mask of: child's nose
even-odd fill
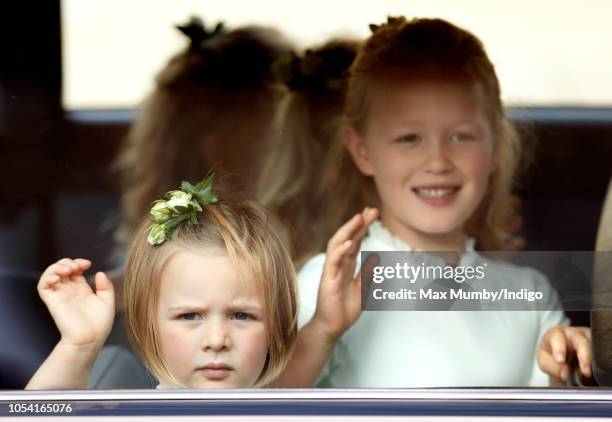
[[[209,320],[204,328],[205,330],[202,345],[203,350],[216,352],[226,350],[228,350],[232,346],[230,331],[226,321],[216,320]]]
[[[448,148],[443,139],[435,139],[427,143],[428,144],[425,170],[432,173],[446,173],[452,170],[452,161],[450,160]]]

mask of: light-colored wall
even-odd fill
[[[472,31],[483,40],[498,71],[507,105],[561,105],[612,106],[612,26],[609,20],[612,15],[612,1],[596,0],[303,0],[62,0],[64,88],[64,103],[67,108],[96,107],[132,107],[151,89],[153,77],[171,55],[185,45],[183,37],[173,28],[173,24],[185,22],[192,13],[201,16],[210,24],[222,19],[231,27],[251,23],[271,25],[283,31],[301,47],[321,42],[334,35],[368,36],[368,23],[379,23],[389,15],[398,15],[445,18]]]

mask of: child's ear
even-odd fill
[[[373,171],[368,152],[365,146],[364,140],[358,132],[353,127],[348,126],[343,129],[342,137],[342,141],[350,154],[355,164],[362,173],[367,176],[373,176]]]

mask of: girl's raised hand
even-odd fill
[[[378,209],[366,207],[363,212],[357,214],[337,231],[328,242],[324,267],[317,300],[317,308],[312,320],[320,327],[321,333],[329,342],[333,342],[356,322],[361,312],[361,274],[354,275],[357,255],[360,251],[361,241],[366,234],[370,225],[378,218]]]
[[[91,265],[90,260],[64,258],[48,267],[42,275],[38,284],[38,292],[46,305],[60,332],[61,336],[60,344],[78,347],[102,347],[111,330],[115,311],[115,301],[113,284],[103,272],[96,273],[95,280],[96,293],[92,291],[83,274]]]
[[[591,333],[589,327],[575,327],[558,325],[550,328],[545,334],[541,340],[537,356],[539,367],[551,377],[551,386],[560,386],[565,385],[569,378],[570,374],[570,364],[571,358],[576,356],[581,374],[586,378],[590,378],[592,375]]]

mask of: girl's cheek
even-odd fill
[[[486,178],[493,168],[493,158],[492,151],[484,144],[472,144],[455,152],[455,156],[464,173],[466,173],[476,178]]]
[[[160,331],[160,341],[162,348],[163,357],[167,365],[171,368],[178,368],[190,363],[193,359],[193,355],[196,341],[193,337],[179,329],[168,327],[163,327]]]
[[[265,329],[261,326],[247,332],[242,332],[239,337],[240,346],[240,360],[252,368],[253,371],[258,371],[257,377],[263,368],[268,351],[268,347]]]

